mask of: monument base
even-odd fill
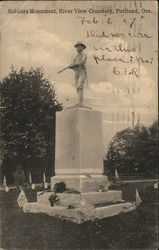
[[[37,193],[37,202],[29,203],[25,203],[23,206],[23,211],[26,213],[42,213],[59,218],[60,219],[74,222],[75,223],[80,224],[86,221],[92,221],[96,219],[101,219],[114,216],[119,214],[128,212],[132,211],[136,209],[135,202],[125,202],[122,198],[122,191],[110,190],[110,191],[100,192],[74,193],[67,193],[67,191],[63,193],[56,193],[58,199],[52,208],[50,204],[49,199],[52,193],[51,191],[47,192],[46,191]]]
[[[23,206],[23,211],[26,213],[44,213],[50,216],[53,216],[62,220],[71,221],[78,224],[82,224],[84,222],[89,221],[93,221],[96,219],[101,219],[110,217],[121,214],[122,213],[130,212],[136,209],[135,203],[128,202],[124,203],[106,206],[94,208],[86,206],[75,208],[69,208],[66,206],[56,206],[52,207],[49,205],[43,204],[36,202],[33,203],[25,203]]]
[[[72,206],[75,208],[79,207],[81,206],[81,202],[85,202],[88,205],[93,207],[102,206],[109,204],[112,204],[124,202],[124,200],[122,200],[122,193],[121,191],[111,190],[110,191],[104,192],[98,192],[82,193],[78,194],[74,193],[66,193],[68,192],[62,193],[57,193],[58,199],[59,199],[57,203],[55,203],[55,206]],[[37,202],[41,204],[45,204],[48,205],[50,204],[49,199],[49,198],[52,193],[53,192],[38,192],[37,195]]]
[[[107,176],[101,175],[57,175],[51,178],[51,190],[53,190],[55,184],[60,182],[64,182],[66,184],[66,188],[68,189],[72,189],[76,191],[85,193],[90,192],[107,191],[108,189],[108,181]]]
[[[120,213],[132,211],[136,208],[135,203],[122,201],[122,192],[118,191],[108,190],[108,181],[107,177],[103,175],[103,146],[102,139],[103,141],[102,128],[102,117],[101,112],[92,110],[87,107],[82,107],[78,105],[57,113],[56,116],[56,139],[55,162],[55,176],[51,178],[51,190],[54,191],[54,185],[61,182],[65,183],[66,191],[63,187],[63,193],[55,193],[50,191],[38,192],[37,197],[37,202],[29,203],[25,203],[22,210],[26,213],[44,213],[62,219],[72,221],[79,224],[86,221],[105,218],[120,214]],[[48,201],[51,195],[52,204]]]

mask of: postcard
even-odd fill
[[[1,209],[2,213],[1,224],[1,245],[2,249],[151,249],[157,249],[157,209],[158,205],[157,196],[158,185],[157,174],[158,88],[158,8],[157,1],[111,1],[1,1],[0,6],[0,115],[1,119],[0,128],[1,134],[0,138],[1,200]]]

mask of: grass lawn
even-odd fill
[[[116,188],[123,189],[123,198],[134,202],[135,196],[135,191],[136,185],[143,201],[136,211],[131,212],[127,214],[123,214],[99,221],[91,222],[87,222],[81,225],[78,225],[71,222],[61,221],[58,219],[42,214],[24,214],[17,204],[16,200],[20,191],[15,189],[7,193],[0,191],[0,203],[1,215],[0,226],[1,230],[0,234],[1,244],[1,248],[6,249],[85,249],[114,249],[116,250],[121,249],[125,250],[132,249],[145,249],[154,250],[158,249],[157,244],[157,233],[158,229],[157,222],[157,191],[153,189],[153,186],[147,186],[139,183],[137,184],[126,184]],[[36,200],[36,191],[24,189],[29,202]]]

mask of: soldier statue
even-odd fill
[[[74,58],[72,63],[67,67],[57,73],[60,73],[67,69],[71,69],[74,70],[75,76],[75,83],[77,91],[78,97],[78,105],[83,105],[83,89],[85,84],[88,84],[87,74],[86,67],[87,56],[83,53],[83,51],[86,47],[86,45],[81,42],[78,41],[74,46],[77,50],[77,54],[75,58]]]

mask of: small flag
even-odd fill
[[[48,187],[48,183],[46,181],[46,176],[44,171],[43,175],[43,179],[44,187],[46,190]]]
[[[138,191],[136,188],[136,203],[135,201],[136,206],[139,206],[140,205],[142,201]]]
[[[3,185],[3,191],[8,192],[9,192],[9,187],[7,186],[6,177],[4,174]]]
[[[32,179],[31,172],[29,174],[29,183],[31,184],[32,183]]]
[[[19,207],[21,207],[26,203],[28,203],[28,201],[24,192],[22,188],[21,191],[17,199],[17,204],[18,202]]]
[[[3,185],[4,187],[7,186],[6,180],[6,176],[4,174]]]
[[[46,180],[45,171],[44,173],[43,171],[43,181],[45,184]]]
[[[4,190],[5,192],[9,192],[9,187],[6,185],[4,188]]]
[[[44,188],[47,189],[48,187],[48,183],[46,182],[44,182]]]
[[[154,189],[158,189],[158,183],[157,181],[154,185]]]
[[[115,176],[117,180],[119,180],[119,176],[116,168],[115,169]]]

